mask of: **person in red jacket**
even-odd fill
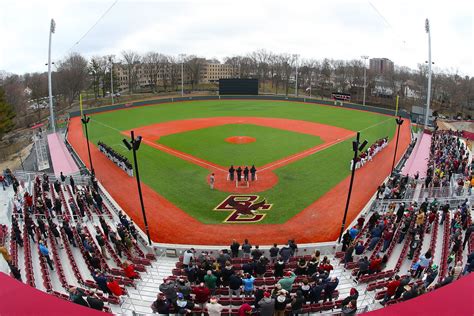
[[[210,290],[206,287],[204,283],[203,282],[199,284],[199,286],[194,288],[193,293],[194,295],[195,293],[195,300],[194,300],[196,304],[200,304],[202,308],[209,300],[211,294]]]
[[[241,305],[238,311],[238,316],[247,316],[252,314],[252,308],[249,304],[245,303],[246,304]]]
[[[128,262],[124,262],[123,265],[123,267],[125,274],[127,277],[132,279],[139,278],[139,274],[136,272],[134,267],[133,264],[129,264]]]
[[[400,285],[400,276],[398,275],[396,275],[394,280],[390,281],[387,285],[387,288],[386,293],[382,302],[380,303],[383,305],[388,301],[390,300],[393,295],[395,295],[395,294],[397,290]]]
[[[379,255],[375,255],[377,256],[372,260],[370,261],[369,268],[369,274],[375,273],[380,271],[380,267],[382,260]]]

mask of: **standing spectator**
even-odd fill
[[[361,258],[358,263],[359,270],[357,274],[356,280],[358,281],[361,276],[369,273],[369,268],[370,264],[366,255],[365,257]]]
[[[292,290],[292,286],[296,278],[296,274],[294,272],[290,271],[289,271],[285,273],[283,278],[278,281],[279,285],[280,283],[282,288],[283,289],[288,292],[289,292]]]
[[[206,287],[204,283],[200,283],[199,286],[195,287],[193,290],[193,294],[195,294],[195,302],[203,307],[207,302],[208,301],[211,294],[210,290]]]
[[[70,176],[70,183],[73,194],[77,193],[76,192],[76,188],[74,180],[72,176]]]
[[[424,255],[420,256],[419,261],[418,260],[419,265],[415,274],[415,276],[416,278],[420,278],[422,275],[424,270],[430,265],[432,256],[431,254],[431,250],[429,249]]]
[[[246,277],[242,279],[242,281],[244,289],[244,293],[245,297],[249,297],[253,295],[252,294],[254,290],[254,282],[255,278],[249,274],[246,274]]]
[[[42,256],[46,259],[49,266],[51,270],[55,270],[54,269],[51,259],[49,255],[49,249],[46,247],[44,242],[40,240],[39,243],[39,248]]]
[[[285,267],[287,266],[281,257],[274,265],[274,275],[276,278],[280,278],[283,277]]]
[[[278,255],[279,249],[276,243],[274,243],[273,247],[271,247],[269,251],[270,253],[270,261],[272,264],[276,262]]]
[[[254,250],[251,253],[252,259],[255,261],[259,260],[260,258],[263,254],[263,252],[259,249],[259,245],[256,245]]]
[[[394,232],[393,231],[390,227],[389,229],[386,229],[383,235],[383,247],[382,252],[385,252],[388,248],[390,245],[391,241],[393,237]]]
[[[210,300],[210,303],[207,303],[206,306],[209,316],[220,316],[222,311],[225,308],[220,304],[219,304],[217,299],[216,297],[212,297]]]
[[[158,294],[157,296],[157,300],[154,301],[151,306],[153,313],[155,313],[167,315],[170,313],[170,304],[163,295]]]
[[[249,304],[245,303],[242,305],[241,305],[238,311],[238,316],[247,316],[252,314],[252,308]]]
[[[236,274],[232,274],[229,278],[229,293],[232,298],[233,295],[237,295],[235,296],[240,297],[241,289],[241,287],[243,283],[241,278]]]
[[[234,258],[238,258],[239,252],[240,244],[234,239],[231,245],[230,246],[231,251],[233,259]]]
[[[285,315],[285,311],[287,304],[291,302],[291,298],[289,298],[287,294],[288,292],[282,289],[278,291],[275,302],[275,316],[283,316]]]
[[[91,274],[93,278],[96,282],[98,288],[104,292],[104,294],[112,294],[110,290],[107,286],[107,279],[105,275],[101,272],[96,269]]]
[[[305,298],[303,295],[302,291],[298,290],[296,291],[296,295],[291,302],[291,311],[290,315],[296,315],[301,314],[302,309],[303,305],[305,302]]]
[[[387,288],[386,293],[382,302],[380,303],[383,305],[387,302],[395,295],[396,291],[400,285],[400,276],[398,275],[396,275],[394,280],[392,280],[387,284]]]
[[[260,316],[273,316],[275,309],[275,299],[271,297],[271,296],[270,292],[264,292],[264,296],[258,303],[259,307]]]
[[[250,258],[251,249],[252,247],[250,243],[249,243],[247,239],[245,239],[243,244],[242,245],[243,257],[246,258]]]
[[[434,264],[429,268],[428,268],[426,272],[427,274],[426,278],[424,282],[424,287],[427,288],[432,284],[438,275],[438,268],[436,264]]]
[[[96,239],[99,246],[101,250],[102,255],[103,255],[106,260],[110,259],[107,254],[105,246],[105,242],[103,238],[101,233],[97,233],[96,235]]]
[[[206,275],[204,278],[204,282],[211,292],[213,294],[215,293],[216,287],[217,277],[213,274],[211,270],[208,270]]]
[[[289,246],[285,246],[280,249],[279,254],[280,255],[282,260],[286,263],[288,262],[292,254],[291,253],[291,248]]]
[[[326,300],[332,301],[333,295],[333,294],[339,283],[339,279],[336,277],[332,277],[326,284],[324,288],[324,298],[323,302],[326,302]]]
[[[159,288],[160,292],[164,294],[166,298],[169,303],[173,303],[177,298],[177,294],[175,282],[171,281],[172,280],[167,280],[159,286]]]
[[[183,255],[183,265],[185,268],[189,266],[190,264],[194,259],[194,255],[195,251],[194,248],[192,248],[187,250],[186,250]]]

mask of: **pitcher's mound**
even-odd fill
[[[236,144],[243,144],[255,142],[257,140],[253,137],[245,136],[233,136],[225,139],[226,142]]]

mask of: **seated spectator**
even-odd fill
[[[306,300],[304,296],[302,291],[298,290],[297,290],[295,296],[291,302],[291,314],[289,315],[296,315],[301,314],[302,308],[305,303]]]
[[[359,293],[356,288],[351,288],[350,293],[350,295],[344,299],[341,303],[341,306],[344,307],[350,303],[353,300],[357,301],[358,297],[359,297]]]
[[[133,279],[138,278],[140,277],[138,273],[135,270],[135,269],[134,265],[128,262],[124,262],[123,264],[123,268],[126,276],[129,278]]]
[[[427,288],[432,284],[438,275],[438,268],[436,264],[433,264],[432,266],[427,269],[426,274],[427,274],[426,278],[424,282],[424,287]]]
[[[304,275],[306,274],[307,270],[307,263],[305,259],[304,258],[300,258],[298,262],[297,266],[295,270],[295,274],[299,276]]]
[[[372,260],[370,261],[369,268],[369,274],[371,274],[379,272],[381,269],[380,265],[381,265],[382,260],[379,255],[375,255],[377,256]]]
[[[284,271],[286,267],[286,265],[283,259],[284,258],[280,258],[274,265],[274,274],[275,278],[279,278],[283,277]]]
[[[355,248],[355,254],[359,256],[363,254],[365,250],[365,247],[363,242],[361,241],[360,240],[358,244]]]
[[[342,307],[342,315],[351,316],[356,314],[357,310],[357,301],[355,300],[351,300],[347,306]]]

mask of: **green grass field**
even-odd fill
[[[102,113],[93,116],[89,125],[89,133],[91,140],[95,143],[102,141],[112,146],[118,151],[131,158],[131,153],[121,146],[122,131],[162,122],[196,118],[228,116],[286,118],[320,123],[345,128],[349,130],[361,132],[361,139],[366,139],[371,143],[377,139],[386,136],[393,137],[395,130],[395,121],[389,117],[367,112],[349,110],[341,108],[304,103],[245,100],[227,101],[194,101],[133,108],[119,111]],[[279,177],[279,183],[272,188],[258,194],[274,205],[261,223],[283,223],[309,205],[349,175],[349,162],[352,155],[351,138],[274,171]],[[143,144],[138,153],[140,161],[141,180],[187,213],[204,223],[220,223],[229,215],[225,212],[212,211],[229,194],[218,190],[211,191],[205,181],[208,170]],[[176,148],[193,142],[193,138],[174,135],[178,141],[169,143],[167,139],[167,145]],[[206,159],[203,155],[209,150],[209,142],[199,142],[193,150],[197,156]],[[258,146],[254,154],[266,158],[269,150],[286,156],[279,148],[270,149]],[[224,142],[226,134],[217,133],[211,136],[213,142]],[[222,160],[221,165],[228,165],[230,161],[217,157],[208,156],[210,161],[216,162]],[[291,152],[289,142],[283,142],[279,147],[286,147],[284,152]],[[280,133],[275,129],[269,129],[266,133]],[[310,136],[313,142],[317,142],[319,138]],[[206,134],[206,130],[201,130],[198,134],[202,133]],[[307,147],[310,142],[304,142]],[[172,139],[173,135],[166,138]]]
[[[218,126],[165,136],[160,138],[158,142],[162,144],[214,163],[223,166],[236,165],[250,165],[254,164],[258,167],[318,145],[322,143],[322,140],[316,136],[249,124],[227,124],[229,125]],[[244,144],[232,144],[225,141],[225,139],[232,136],[248,136],[256,138],[256,142]]]

